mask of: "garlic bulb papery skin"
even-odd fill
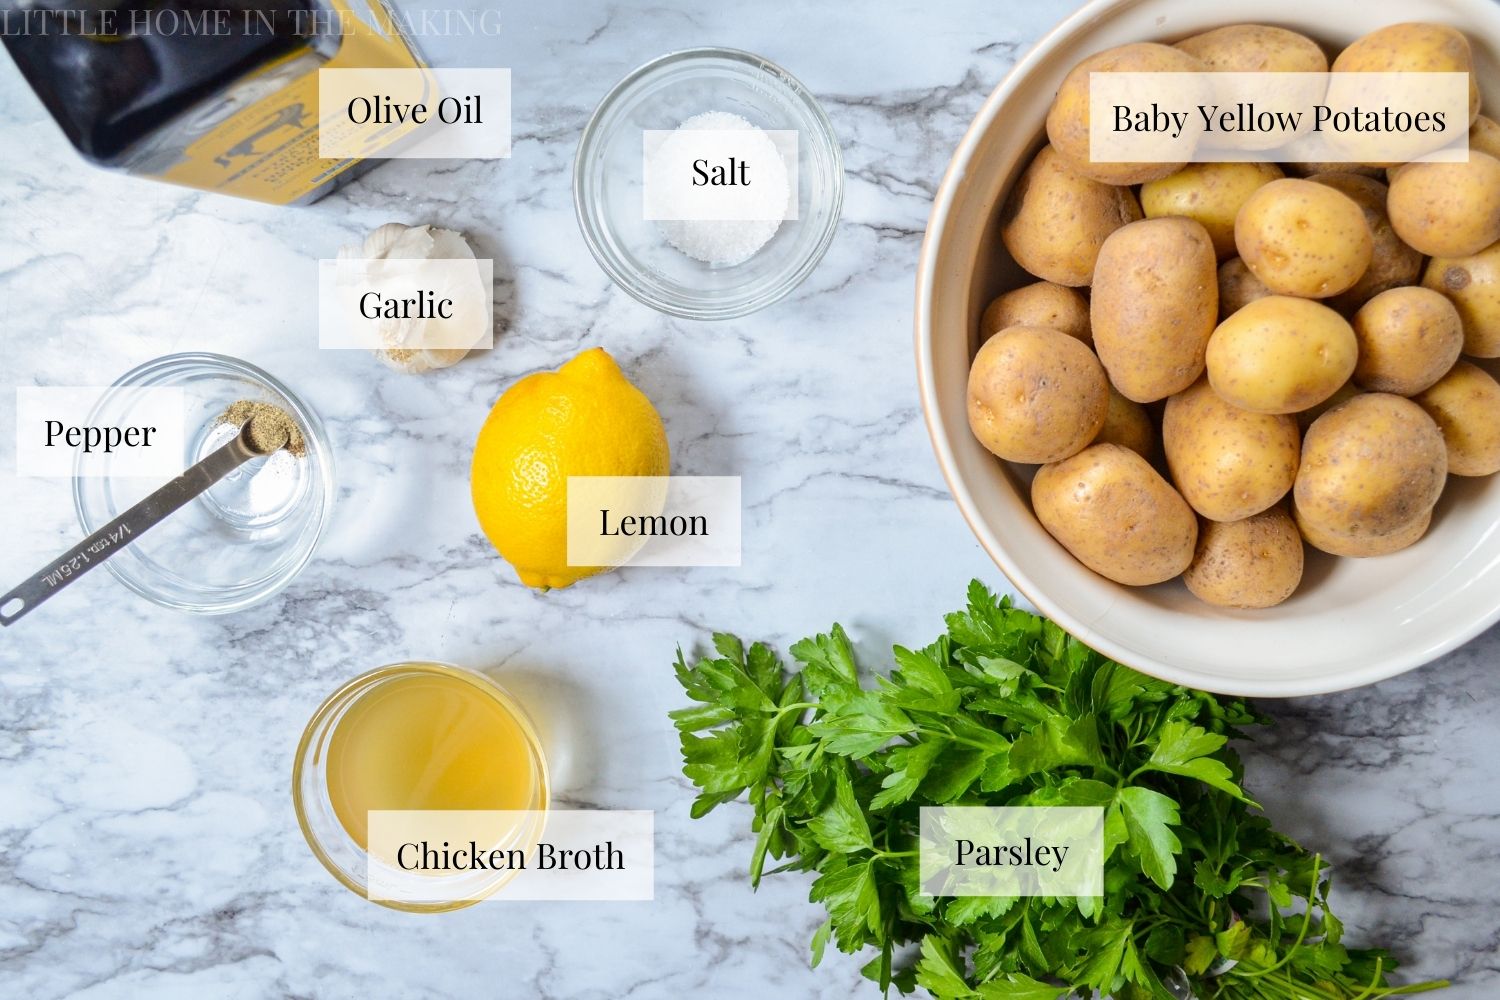
[[[492,333],[493,318],[481,268],[434,269],[431,291],[436,298],[453,300],[453,318],[361,318],[356,301],[364,290],[408,295],[410,268],[392,269],[392,274],[384,274],[380,262],[391,260],[476,260],[472,250],[459,232],[426,225],[412,226],[391,222],[371,232],[360,246],[343,246],[337,255],[340,260],[359,259],[369,261],[359,289],[344,289],[352,303],[355,322],[371,324],[382,347],[375,352],[383,363],[400,372],[419,373],[455,365]],[[435,340],[445,344],[464,344],[469,346],[426,347]]]

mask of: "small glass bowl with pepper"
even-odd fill
[[[263,370],[241,360],[209,353],[185,353],[158,358],[123,375],[102,397],[88,420],[91,425],[129,425],[135,393],[124,390],[146,387],[181,388],[186,410],[182,468],[190,467],[230,440],[248,420],[286,434],[286,444],[271,454],[246,463],[109,560],[105,566],[126,587],[157,605],[200,614],[230,613],[261,603],[285,587],[309,561],[330,515],[335,491],[331,448],[320,419],[291,390]],[[85,534],[99,529],[162,484],[154,480],[113,474],[110,454],[80,452],[74,467],[73,494],[78,517]]]

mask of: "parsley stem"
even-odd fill
[[[1315,902],[1311,895],[1307,900],[1300,929],[1294,941],[1280,960],[1265,968],[1254,970],[1245,974],[1246,979],[1270,974],[1281,968],[1291,961],[1297,948],[1301,946],[1309,930]],[[1321,854],[1314,854],[1312,872],[1310,880],[1311,885],[1316,887],[1322,866]],[[1379,978],[1380,963],[1377,958],[1377,983]]]
[[[926,735],[947,739],[953,742],[976,748],[991,753],[997,752],[995,746],[976,740],[965,738],[954,734],[948,727],[944,726],[939,729],[934,729],[917,725],[916,731]]]
[[[1375,995],[1374,992],[1382,977],[1383,969],[1383,959],[1377,956],[1375,963],[1375,970],[1369,985],[1353,1000],[1367,1000],[1367,998]]]

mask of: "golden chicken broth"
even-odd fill
[[[356,699],[338,720],[329,742],[327,774],[329,797],[340,823],[361,848],[368,848],[368,811],[377,810],[520,810],[533,808],[541,778],[535,749],[528,731],[499,697],[480,683],[438,668],[433,671],[397,676],[381,682]]]

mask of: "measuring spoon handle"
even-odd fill
[[[243,432],[112,520],[0,599],[0,626],[9,626],[88,571],[112,556],[140,535],[205,491],[258,453],[249,446]]]

